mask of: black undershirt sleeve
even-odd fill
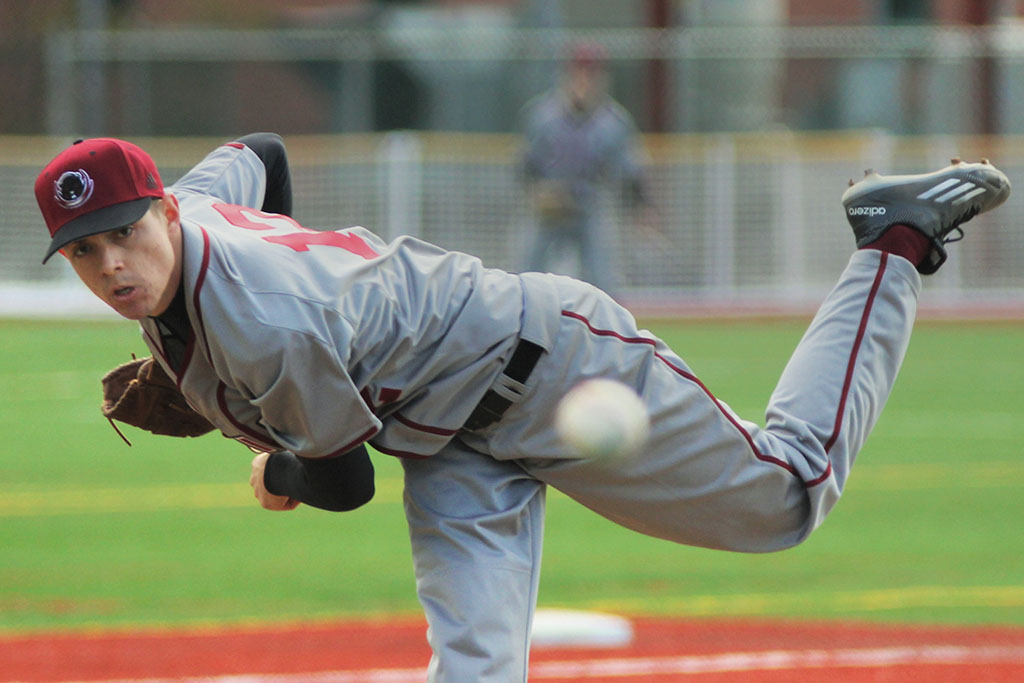
[[[261,210],[270,213],[274,213],[292,216],[292,193],[289,167],[284,143],[281,137],[274,133],[261,132],[245,135],[237,140],[256,153],[266,167],[267,186]]]
[[[264,485],[271,494],[289,497],[311,506],[330,511],[346,511],[355,509],[368,502],[375,494],[373,465],[364,446],[361,445],[341,455],[330,458],[313,459],[300,457],[286,451],[272,453],[267,461],[264,473]]]

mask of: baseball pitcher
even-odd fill
[[[290,218],[290,184],[283,142],[273,134],[253,134],[220,146],[171,187],[164,187],[151,157],[122,139],[90,139],[73,144],[42,169],[34,190],[51,238],[46,259],[59,251],[93,293],[124,317],[137,320],[154,358],[112,373],[105,410],[116,417],[171,420],[194,413],[187,427],[164,430],[186,435],[215,429],[258,450],[250,481],[263,507],[286,511],[302,503],[334,511],[359,507],[373,496],[373,471],[365,445],[401,458],[405,473],[405,501],[419,597],[429,621],[430,681],[452,683],[525,681],[541,559],[546,487],[553,486],[603,516],[631,529],[679,543],[745,552],[775,551],[797,545],[819,526],[840,497],[856,457],[891,391],[910,337],[922,277],[942,265],[949,236],[974,215],[1000,205],[1011,191],[1007,177],[989,163],[956,163],[933,173],[911,176],[870,175],[842,196],[858,247],[797,347],[769,401],[764,425],[742,418],[702,383],[678,353],[637,325],[631,314],[599,289],[572,278],[540,273],[516,275],[484,267],[478,259],[404,236],[388,244],[364,228],[312,232]],[[567,451],[551,424],[558,400],[580,381],[596,377],[615,378],[636,390],[651,415],[651,439],[638,457],[611,461],[581,458]],[[143,397],[151,384],[162,393],[156,402]]]

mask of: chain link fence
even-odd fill
[[[812,308],[836,279],[854,247],[839,201],[848,181],[872,167],[883,173],[915,173],[945,165],[951,157],[989,158],[1014,180],[1024,172],[1024,139],[1016,137],[898,137],[879,132],[848,134],[778,134],[651,135],[644,138],[655,209],[654,226],[640,227],[635,212],[611,194],[605,198],[623,297],[640,312],[700,310],[708,313],[802,311]],[[520,268],[533,221],[532,210],[515,171],[520,140],[513,135],[405,133],[287,137],[298,221],[309,227],[332,229],[360,224],[388,238],[409,234],[481,257],[485,264],[514,271]],[[39,265],[48,239],[32,193],[37,172],[65,143],[61,139],[0,137],[0,311],[8,313],[93,313],[96,309],[63,258]],[[1024,200],[1018,192],[998,211],[975,218],[967,227],[967,240],[950,249],[950,261],[926,286],[924,305],[947,311],[1024,311]],[[152,153],[168,185],[223,139],[203,138],[134,139]],[[560,268],[571,275],[578,266],[569,259]]]

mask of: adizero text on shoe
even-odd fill
[[[986,160],[976,163],[966,163],[954,158],[950,166],[928,174],[884,176],[869,170],[861,181],[851,185],[843,195],[842,202],[849,222],[853,229],[858,248],[875,241],[891,226],[901,224],[915,228],[932,240],[931,253],[917,268],[923,274],[933,273],[947,259],[944,244],[961,239],[960,225],[977,215],[1001,205],[1010,194],[1010,182],[1005,175]],[[960,235],[954,238],[946,237],[955,230]]]

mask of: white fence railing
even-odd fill
[[[655,232],[639,228],[633,212],[608,197],[608,217],[618,232],[614,249],[625,298],[641,312],[696,310],[708,312],[808,310],[826,293],[854,247],[839,201],[849,179],[872,167],[884,173],[911,173],[940,167],[952,157],[989,158],[1014,180],[1024,177],[1024,137],[898,137],[869,132],[838,135],[739,134],[649,136],[643,141],[650,157],[649,171],[658,220]],[[361,224],[390,238],[405,233],[480,256],[489,266],[518,270],[533,219],[515,170],[519,139],[511,135],[392,134],[286,138],[292,167],[296,219],[312,228],[335,228]],[[70,269],[59,257],[44,267],[39,264],[48,239],[33,196],[33,182],[38,171],[67,141],[47,138],[0,138],[0,311],[7,314],[95,312]],[[950,262],[928,282],[924,304],[936,310],[1024,312],[1024,191],[995,212],[978,217],[967,226],[967,240],[951,248]],[[222,139],[136,139],[151,151],[168,185]],[[572,275],[576,264],[569,258],[560,266]]]

